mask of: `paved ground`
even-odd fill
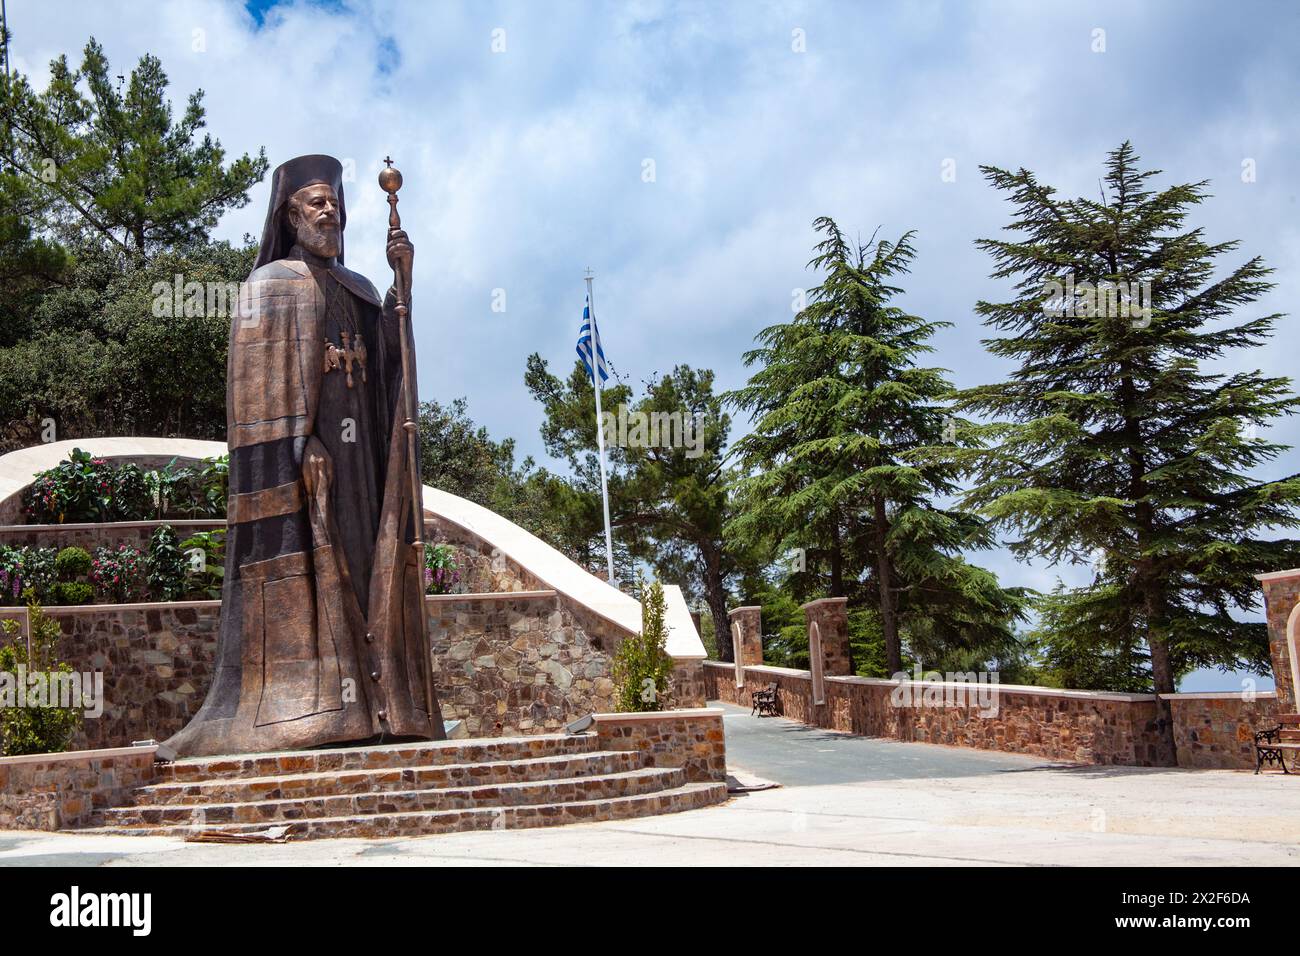
[[[0,865],[346,864],[375,865],[936,865],[1251,865],[1300,863],[1300,778],[1239,772],[1064,767],[1012,755],[859,738],[812,729],[776,717],[757,721],[739,708],[727,707],[728,760],[741,781],[768,778],[782,787],[738,796],[722,806],[655,818],[549,829],[457,834],[396,841],[339,840],[269,846],[188,845],[171,839],[0,832]]]

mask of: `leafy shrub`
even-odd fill
[[[184,518],[223,517],[225,513],[228,488],[229,462],[228,455],[203,460],[196,466],[178,466],[174,458],[165,469],[156,473],[160,516]]]
[[[141,596],[146,574],[144,555],[139,549],[127,544],[122,544],[115,550],[104,548],[96,549],[89,576],[98,591],[111,603],[126,603],[136,600]]]
[[[460,581],[460,571],[455,551],[451,546],[440,544],[425,546],[425,582],[427,595],[452,593],[453,589]]]
[[[0,753],[6,756],[43,753],[56,753],[66,750],[75,731],[81,726],[83,715],[81,708],[51,706],[35,707],[2,706],[0,710]],[[30,674],[72,673],[72,667],[56,658],[55,649],[61,633],[58,623],[44,614],[39,604],[33,602],[29,605],[30,627],[30,643],[22,636],[20,622],[10,619],[2,621],[3,636],[0,640],[0,671],[15,675],[21,665]]]
[[[73,606],[93,603],[95,595],[94,588],[89,583],[73,581],[63,581],[53,584],[51,596],[53,604],[63,606]]]
[[[68,459],[36,477],[24,494],[25,513],[36,523],[52,523],[106,521],[111,511],[117,487],[117,477],[114,469],[105,459],[95,458],[81,449],[74,447]]]
[[[669,682],[674,662],[666,650],[665,601],[661,584],[656,581],[642,589],[643,620],[641,633],[622,642],[615,654],[612,668],[617,708],[622,712],[659,711],[667,708],[669,693]]]
[[[146,561],[146,579],[150,598],[160,601],[172,601],[182,599],[187,591],[187,575],[188,561],[175,532],[170,526],[162,525],[153,532]]]
[[[24,494],[24,512],[31,523],[97,522],[143,520],[155,517],[224,517],[228,484],[228,455],[204,460],[196,467],[179,467],[174,459],[163,469],[146,472],[133,463],[115,465],[75,448],[67,460],[36,476]]]
[[[73,581],[87,574],[91,568],[92,558],[88,551],[79,547],[67,547],[57,553],[54,564],[55,573],[60,581]]]
[[[50,596],[56,579],[55,562],[57,553],[55,549],[28,546],[14,547],[0,546],[0,605],[15,606],[24,604],[23,593],[30,589],[37,600],[45,600]]]
[[[210,599],[221,598],[224,570],[226,531],[219,529],[195,534],[181,542],[182,551],[186,552],[191,583],[190,592],[197,592]]]

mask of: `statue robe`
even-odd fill
[[[225,579],[216,667],[208,697],[189,725],[167,742],[182,756],[253,752],[378,739],[444,738],[442,719],[429,679],[429,648],[423,644],[424,574],[415,552],[407,447],[400,404],[403,373],[396,315],[364,277],[296,248],[252,273],[230,332],[227,399],[230,488]],[[352,388],[346,386],[347,367],[327,368],[326,343],[338,343],[341,316],[365,337],[366,364],[351,363]]]

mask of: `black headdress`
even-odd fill
[[[346,223],[346,211],[342,181],[342,166],[338,160],[330,156],[316,154],[296,157],[276,168],[272,176],[270,201],[255,268],[286,257],[297,240],[290,226],[287,208],[288,200],[299,190],[310,185],[321,183],[330,185],[338,196],[340,224],[338,263],[343,264],[343,234]]]

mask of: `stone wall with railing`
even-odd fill
[[[1256,764],[1254,741],[1255,732],[1276,726],[1279,705],[1276,693],[1227,692],[1223,693],[1194,693],[1163,695],[1171,707],[1178,766],[1191,768],[1254,769]]]
[[[869,736],[1003,751],[1077,763],[1170,766],[1174,759],[1157,732],[1155,696],[1012,686],[998,686],[993,709],[982,704],[974,691],[979,685],[947,685],[838,676],[826,676],[824,704],[813,703],[811,672],[767,666],[745,667],[743,688],[736,688],[733,665],[707,661],[704,668],[707,693],[710,698],[749,706],[754,692],[775,683],[780,714],[815,726]],[[959,702],[943,704],[945,689]]]
[[[743,687],[737,687],[735,665],[709,661],[703,666],[707,698],[751,707],[754,692],[776,684],[779,714],[811,725],[863,735],[1018,753],[1083,764],[1157,766],[1251,770],[1255,769],[1254,732],[1277,725],[1278,701],[1272,692],[1195,693],[1163,695],[1171,705],[1174,752],[1160,728],[1155,695],[1112,693],[1010,685],[984,685],[990,691],[996,686],[996,707],[981,706],[973,685],[826,676],[823,704],[814,703],[811,672],[763,665],[743,668]]]

